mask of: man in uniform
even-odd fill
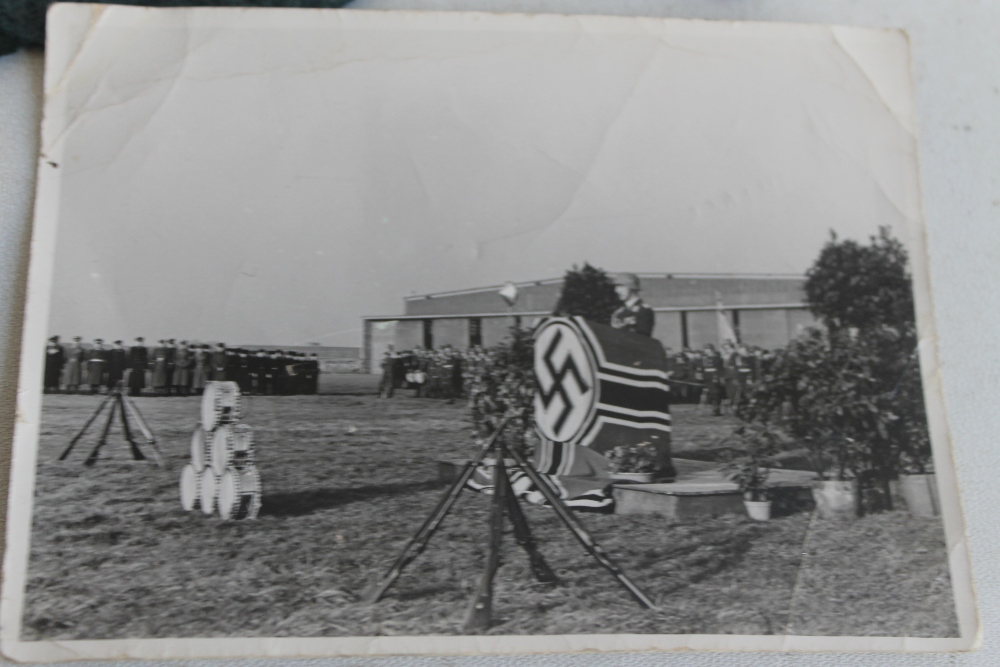
[[[59,343],[59,336],[52,336],[49,340],[46,349],[46,357],[44,375],[44,392],[49,393],[58,392],[60,384],[60,379],[66,359],[64,350]]]
[[[702,356],[702,369],[705,388],[702,394],[701,402],[712,406],[713,415],[718,416],[722,415],[722,403],[724,390],[722,382],[724,369],[722,356],[712,343],[707,343]]]
[[[614,328],[645,336],[652,336],[655,318],[653,310],[643,302],[639,296],[640,284],[638,277],[630,272],[615,277],[615,292],[623,303],[612,315],[610,324]]]
[[[225,344],[219,341],[216,345],[210,356],[210,379],[214,381],[223,381],[227,380],[226,372],[227,368],[227,354]]]
[[[98,338],[94,340],[92,346],[86,355],[87,361],[87,377],[88,383],[91,393],[97,393],[105,381],[105,371],[107,367],[107,363],[106,350],[104,349],[103,340]]]
[[[317,394],[318,392],[320,369],[320,364],[318,356],[318,353],[311,353],[309,357],[308,364],[309,380],[307,388],[307,392],[310,394]]]
[[[119,383],[123,380],[127,363],[126,354],[124,349],[122,340],[115,340],[112,348],[108,351],[107,378],[107,384],[109,392],[117,387]]]
[[[145,375],[148,365],[148,354],[142,337],[137,337],[133,345],[129,348],[128,361],[131,371],[129,375],[129,396],[139,396],[143,388],[145,388]]]
[[[381,367],[382,373],[378,391],[378,397],[392,398],[394,390],[395,370],[397,356],[395,352],[394,345],[389,344],[381,362]]]

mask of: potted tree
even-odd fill
[[[657,451],[653,445],[646,443],[641,443],[633,446],[617,446],[605,454],[612,466],[612,479],[637,483],[652,483],[654,478]]]

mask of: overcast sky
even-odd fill
[[[141,11],[126,26],[96,24],[66,73],[66,130],[48,150],[62,156],[58,236],[49,331],[66,336],[185,338],[238,343],[360,345],[362,315],[401,313],[406,295],[557,276],[582,260],[615,272],[804,272],[831,230],[861,240],[887,224],[905,237],[907,220],[918,215],[905,42],[895,33],[725,23],[399,14],[354,11],[345,14],[285,13],[267,29],[249,19],[166,20],[157,24]]]

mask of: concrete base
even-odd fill
[[[741,514],[745,512],[742,495],[734,485],[725,483],[715,484],[677,482],[670,484],[620,484],[613,487],[616,514],[656,514],[673,519],[680,519],[727,514]]]
[[[676,458],[672,461],[679,474],[675,483],[614,483],[615,514],[655,514],[672,519],[682,519],[745,513],[742,496],[736,484],[727,480],[721,471],[721,464]],[[789,470],[773,469],[769,479],[773,501],[772,516],[780,516],[799,511],[810,511],[814,506],[811,490],[811,480],[814,476],[812,472]],[[439,478],[446,483],[453,482],[459,474],[466,460],[442,460],[437,462]],[[511,467],[514,461],[505,461]]]

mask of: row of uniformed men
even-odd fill
[[[148,387],[160,395],[201,393],[208,381],[235,381],[246,394],[313,394],[317,392],[320,367],[317,355],[290,351],[229,348],[222,342],[211,345],[170,339],[160,340],[156,346],[147,348],[142,337],[137,337],[132,345],[126,348],[120,339],[108,346],[99,338],[85,348],[79,336],[66,346],[60,344],[58,335],[49,339],[46,349],[44,386],[47,393],[62,391],[76,393],[83,384],[93,393],[114,388],[121,381],[131,395],[139,395]]]
[[[679,400],[691,399],[700,400],[712,405],[716,414],[720,413],[724,401],[731,405],[738,405],[750,387],[761,379],[773,365],[777,357],[776,353],[758,347],[727,342],[719,348],[707,343],[702,350],[685,349],[675,354],[667,347],[667,367],[674,395]]]

